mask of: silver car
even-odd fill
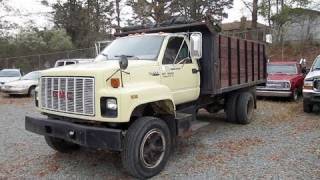
[[[3,93],[11,95],[28,95],[33,96],[35,92],[35,89],[39,82],[40,74],[40,72],[39,71],[35,71],[29,73],[24,76],[19,80],[14,81],[6,83],[4,85],[1,90]]]
[[[0,90],[4,85],[4,84],[9,82],[19,80],[21,78],[22,74],[20,70],[18,69],[3,69],[1,70],[0,71]]]

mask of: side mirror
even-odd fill
[[[190,53],[191,51],[191,57],[197,59],[201,59],[202,57],[202,34],[198,32],[194,33],[192,33],[190,37],[191,44],[191,48]]]
[[[123,70],[127,69],[128,65],[128,60],[126,56],[122,55],[120,58],[119,63],[120,69]]]
[[[304,65],[306,65],[306,59],[302,59],[304,58],[300,59],[300,60],[299,64]]]

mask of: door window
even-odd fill
[[[190,56],[189,50],[187,44],[182,37],[171,37],[167,45],[167,48],[164,55],[163,64],[168,64],[179,63],[180,61],[185,59],[185,63],[192,63]]]

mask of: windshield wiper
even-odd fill
[[[116,55],[113,57],[119,57],[124,56],[128,58],[134,58],[138,60],[141,59],[136,56],[132,55]]]

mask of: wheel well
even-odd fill
[[[30,90],[33,88],[36,88],[36,85],[31,85],[33,86],[30,86],[28,91],[30,94]]]
[[[166,122],[168,126],[172,133],[176,134],[176,129],[175,114],[175,110],[173,102],[170,100],[159,100],[161,101],[157,101],[144,104],[137,106],[134,110],[131,115],[130,124],[131,124],[137,119],[144,116],[151,116],[158,117]]]
[[[161,101],[149,102],[151,103],[142,104],[136,107],[133,111],[131,115],[131,118],[134,117],[151,116],[174,115],[174,106],[172,101],[170,100],[159,100]]]

